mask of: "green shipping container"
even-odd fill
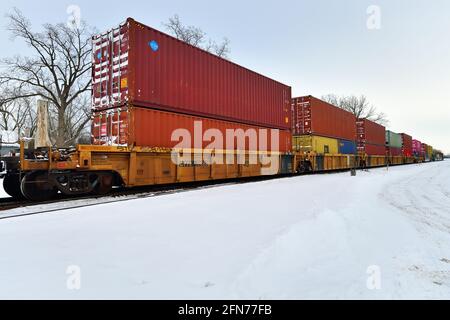
[[[401,134],[398,134],[388,130],[386,130],[386,142],[387,146],[392,147],[398,148],[402,148],[402,138]]]

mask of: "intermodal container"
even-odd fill
[[[403,145],[402,142],[402,137],[401,135],[388,130],[386,132],[386,146],[388,147],[399,148],[401,149]],[[401,156],[401,152],[400,150],[400,154]]]
[[[405,133],[401,133],[402,141],[402,155],[405,157],[412,157],[413,153],[413,140],[411,136]]]
[[[308,152],[313,152],[317,154],[339,154],[339,143],[337,139],[326,137],[310,135],[305,135],[301,136],[293,136],[293,147],[294,151],[303,152],[303,153]]]
[[[306,96],[292,99],[292,129],[293,135],[317,135],[327,137],[354,141],[356,138],[356,118],[353,114],[312,96]]]
[[[385,156],[386,154],[386,147],[383,145],[370,144],[366,143],[363,147],[358,147],[358,151],[366,153],[367,155],[380,156]]]
[[[429,159],[428,156],[427,151],[428,145],[424,143],[422,143],[422,155],[426,161],[427,160]]]
[[[355,154],[357,150],[356,145],[357,144],[353,141],[347,140],[338,139],[339,154]]]
[[[125,23],[105,33],[93,36],[93,65],[92,76],[93,90],[92,107],[94,111],[110,109],[130,104],[148,108],[271,128],[290,130],[291,88],[283,84],[193,46],[129,18]]]
[[[413,155],[416,157],[421,157],[423,156],[422,147],[422,143],[420,141],[413,139]]]
[[[358,119],[356,123],[357,131],[357,141],[360,142],[377,145],[385,145],[385,137],[386,131],[385,127],[381,125],[367,119]]]
[[[292,137],[289,130],[281,130],[240,124],[238,123],[181,114],[146,108],[137,107],[130,105],[129,106],[94,112],[92,124],[92,141],[94,145],[104,145],[135,146],[155,148],[171,148],[180,147],[179,142],[187,143],[182,148],[201,149],[199,148],[238,150],[291,152]],[[228,134],[230,138],[233,143],[227,143]],[[237,134],[240,138],[235,137],[231,134]],[[211,142],[215,143],[213,148]]]
[[[427,152],[428,159],[432,159],[433,151],[433,147],[428,145],[427,144],[427,149],[426,154]]]
[[[402,148],[400,147],[387,147],[386,150],[388,156],[402,156]]]

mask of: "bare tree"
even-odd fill
[[[18,56],[2,59],[7,71],[0,73],[0,85],[12,88],[6,98],[7,102],[25,98],[38,97],[48,100],[50,104],[50,116],[54,123],[50,125],[54,128],[51,136],[58,147],[73,144],[87,125],[90,119],[86,111],[89,106],[89,98],[91,87],[90,71],[91,67],[91,37],[93,30],[83,22],[78,25],[54,24],[44,24],[42,33],[32,31],[31,24],[18,9],[14,9],[13,13],[8,15],[9,23],[7,28],[11,33],[13,38],[18,38],[22,40],[31,48],[34,55],[26,57]],[[75,114],[78,119],[72,119]]]
[[[6,101],[0,98],[0,130],[11,131],[16,132],[18,137],[24,136],[29,134],[33,136],[36,126],[36,113],[33,107],[33,103],[31,98],[24,98]]]
[[[387,125],[389,122],[386,114],[378,111],[376,107],[369,103],[368,99],[363,95],[359,97],[353,95],[351,96],[338,96],[334,94],[328,94],[330,95],[323,96],[322,99],[327,102],[345,110],[355,115],[359,119],[367,119],[373,121],[382,125]]]
[[[228,54],[230,53],[230,42],[226,37],[219,45],[211,39],[207,39],[207,36],[205,32],[199,28],[194,26],[185,26],[181,21],[178,15],[172,16],[167,23],[164,23],[164,25],[169,32],[178,39],[207,51],[215,54],[220,57],[224,58],[228,58]]]

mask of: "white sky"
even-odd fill
[[[382,0],[378,1],[350,0],[235,1],[185,1],[181,0],[163,1],[113,1],[55,1],[43,0],[36,2],[21,0],[3,0],[0,10],[0,40],[3,44],[0,56],[4,57],[25,52],[27,48],[18,42],[10,42],[9,34],[3,29],[7,22],[4,15],[14,6],[19,8],[37,27],[46,22],[59,22],[67,20],[67,7],[72,4],[80,6],[82,16],[88,23],[102,30],[117,24],[129,16],[158,29],[163,29],[162,22],[177,12],[185,23],[199,26],[212,37],[218,40],[225,35],[231,40],[231,60],[293,87],[293,95],[311,94],[318,97],[328,93],[366,95],[377,108],[389,116],[391,130],[398,132],[405,132],[420,140],[450,153],[450,42],[448,37],[450,30],[450,0]],[[378,5],[381,11],[381,29],[371,30],[367,28],[367,8],[372,5]]]

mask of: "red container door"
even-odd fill
[[[115,28],[103,34],[93,37],[93,56],[92,79],[93,92],[92,99],[92,106],[93,110],[103,110],[122,105],[128,101],[128,88],[129,76],[128,72],[129,38],[129,24],[125,23],[117,28]]]
[[[327,137],[354,141],[356,136],[356,120],[354,115],[346,111],[311,96],[306,96],[292,99],[291,111],[293,124],[292,127],[294,135],[307,135],[312,134]]]
[[[117,108],[108,110],[95,112],[92,121],[92,143],[95,145],[122,145],[124,146],[128,144],[128,140],[129,134],[128,130],[129,126],[129,116],[127,108]]]
[[[292,117],[291,122],[292,120],[292,129],[293,135],[305,135],[312,134],[311,119],[311,100],[305,100],[298,98],[294,98],[296,99],[292,99],[291,111]]]

